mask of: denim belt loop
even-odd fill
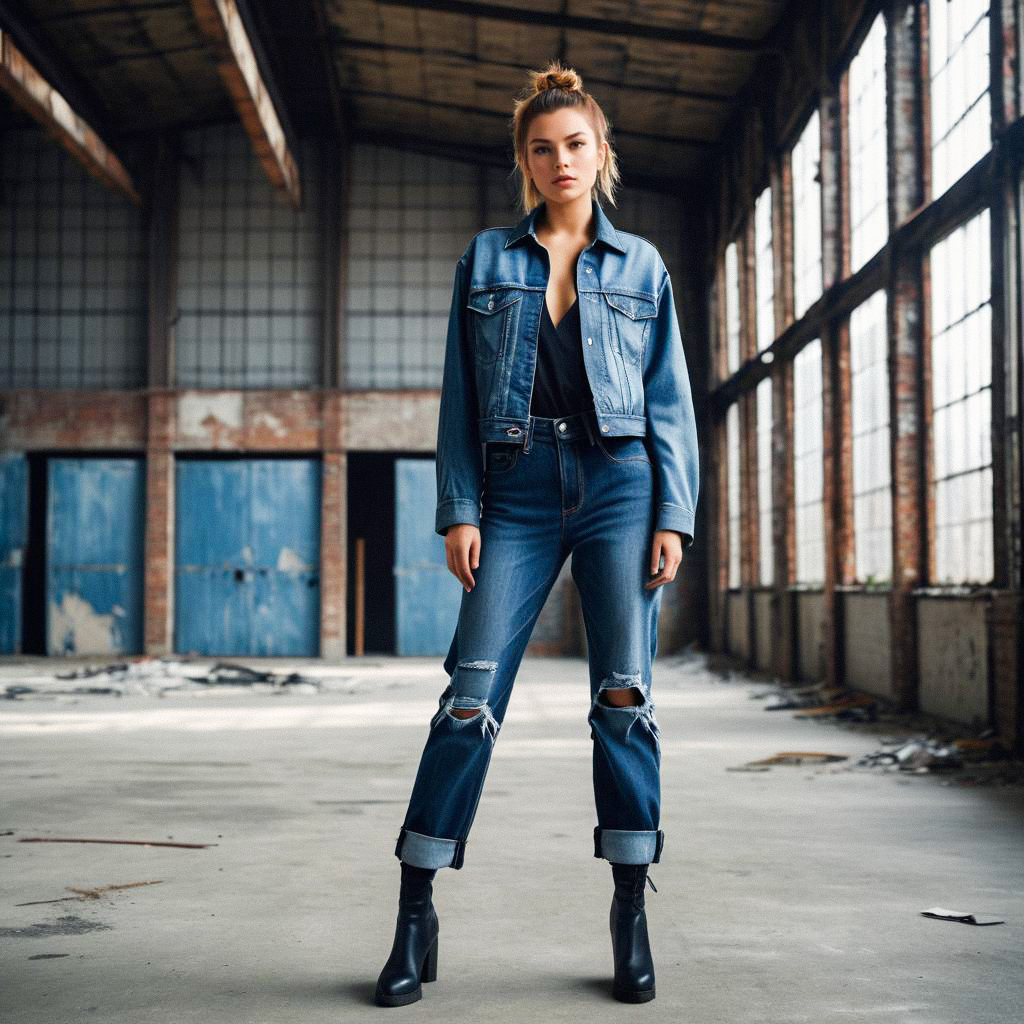
[[[523,445],[524,454],[529,454],[531,449],[533,432],[536,419],[534,416],[530,415],[526,432],[526,436]]]

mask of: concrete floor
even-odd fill
[[[763,684],[709,673],[700,658],[662,658],[655,667],[654,691],[663,738],[663,860],[652,867],[647,903],[659,994],[654,1002],[630,1007],[610,999],[610,869],[594,856],[586,668],[582,660],[528,659],[523,663],[461,870],[439,872],[434,895],[441,923],[438,979],[416,1005],[388,1010],[372,1006],[373,985],[392,943],[399,867],[392,853],[429,719],[446,680],[439,659],[375,659],[353,676],[352,692],[24,699],[0,705],[0,834],[0,932],[0,1020],[22,1022],[273,1024],[402,1019],[486,1022],[668,1020],[707,1024],[869,1022],[1004,1024],[1021,1020],[1024,981],[1024,791],[1010,788],[963,788],[934,776],[908,776],[842,767],[775,767],[761,774],[725,769],[783,750],[821,750],[857,756],[878,749],[878,737],[834,723],[801,721],[750,698]],[[213,844],[205,849],[17,841],[33,835],[167,840]],[[919,912],[934,905],[1003,916],[1007,924],[975,927],[923,918]],[[100,898],[18,905],[76,895],[68,890],[149,881],[160,883],[105,893]]]

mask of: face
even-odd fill
[[[603,167],[608,148],[607,142],[599,143],[590,122],[579,108],[562,108],[534,118],[528,130],[526,148],[527,170],[538,192],[551,203],[564,203],[590,194],[599,170]]]

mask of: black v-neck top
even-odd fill
[[[556,327],[552,321],[546,299],[542,303],[536,370],[529,414],[544,417],[563,417],[594,408],[594,401],[587,377],[583,357],[578,296]]]

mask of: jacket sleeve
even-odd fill
[[[653,447],[658,488],[656,530],[674,530],[683,534],[684,548],[692,544],[699,483],[699,463],[696,426],[689,377],[675,307],[670,277],[665,270],[658,301],[658,312],[651,326],[643,357],[643,376],[648,434]]]
[[[437,502],[435,517],[435,532],[442,535],[452,524],[465,523],[480,526],[480,502],[483,480],[483,460],[478,431],[476,386],[472,339],[466,329],[467,281],[468,271],[465,253],[456,265],[445,349],[436,449]]]

